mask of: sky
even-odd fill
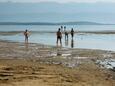
[[[0,0],[0,2],[11,2],[9,1],[14,2],[50,2],[48,1],[53,2],[65,3],[72,2],[89,2],[87,3],[92,2],[90,3],[95,2],[115,2],[115,0]]]
[[[3,22],[13,21],[14,22],[19,22],[23,21],[28,22],[28,21],[33,22],[39,21],[40,22],[59,22],[76,21],[90,21],[102,23],[115,23],[115,5],[115,0],[0,0],[0,2],[22,2],[22,3],[11,3],[13,4],[5,3],[0,3],[0,21]],[[57,3],[33,3],[25,3],[23,4],[23,2],[49,2],[59,2]],[[78,2],[86,2],[84,3],[76,3]],[[68,3],[70,2],[77,2],[75,3]],[[97,3],[91,3],[93,2],[99,2]],[[106,3],[101,3],[103,2],[108,2]],[[58,3],[62,3],[64,4],[59,4]],[[114,3],[110,3],[113,2],[114,2]]]

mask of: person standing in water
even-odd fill
[[[28,42],[29,33],[27,29],[26,29],[24,33],[25,39],[25,43],[29,43]]]
[[[68,31],[67,33],[66,28],[64,28],[65,38],[65,40],[68,40]]]
[[[71,36],[73,40],[74,35],[74,31],[72,27],[71,32]]]
[[[63,32],[63,26],[61,26],[61,32]]]
[[[62,45],[62,34],[60,28],[59,28],[57,32],[57,46],[58,44],[58,39],[60,41],[60,45]]]

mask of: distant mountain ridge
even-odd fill
[[[76,22],[63,22],[57,23],[43,22],[0,22],[0,25],[113,25],[111,24],[106,24],[93,22],[83,21],[78,21]]]

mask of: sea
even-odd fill
[[[95,49],[106,50],[115,51],[115,34],[97,34],[81,33],[75,33],[74,37],[72,40],[70,33],[69,36],[68,40],[65,40],[65,36],[63,33],[62,42],[62,47],[69,48],[76,48],[91,49]],[[36,43],[48,45],[56,46],[56,33],[58,29],[59,27],[60,29],[60,25],[0,25],[0,32],[5,32],[20,31],[22,32],[26,30],[26,29],[30,31],[31,32],[29,38],[29,42],[32,43]],[[69,32],[73,27],[74,31],[79,31],[77,32],[82,31],[115,31],[115,25],[64,25],[66,26],[66,30]],[[23,33],[16,33],[18,34],[14,34],[4,35],[0,34],[0,38],[1,40],[5,40],[15,42],[24,42],[24,37]],[[32,33],[33,32],[35,33]],[[43,33],[40,33],[41,32]],[[51,33],[52,32],[54,33]]]

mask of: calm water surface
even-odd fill
[[[63,47],[72,48],[70,47],[76,48],[80,48],[93,49],[110,50],[115,51],[115,34],[75,34],[74,38],[72,41],[70,34],[69,37],[68,41],[65,41],[65,38],[63,34],[63,41],[62,39],[63,45],[62,43]],[[57,30],[60,26],[47,26],[37,25],[39,26],[35,25],[1,25],[0,27],[0,31],[25,31],[23,30],[28,29],[30,31],[54,31],[56,32]],[[56,45],[56,33],[35,33],[31,33],[30,37],[29,38],[29,42],[36,43],[40,43],[50,45]],[[75,25],[73,26],[70,25],[66,26],[68,31],[70,31],[72,27],[76,31],[101,31],[110,30],[114,31],[115,29],[115,25]],[[7,40],[19,42],[24,42],[24,38],[23,33],[19,33],[19,34],[3,36],[4,35],[0,35],[0,39],[5,40]]]

